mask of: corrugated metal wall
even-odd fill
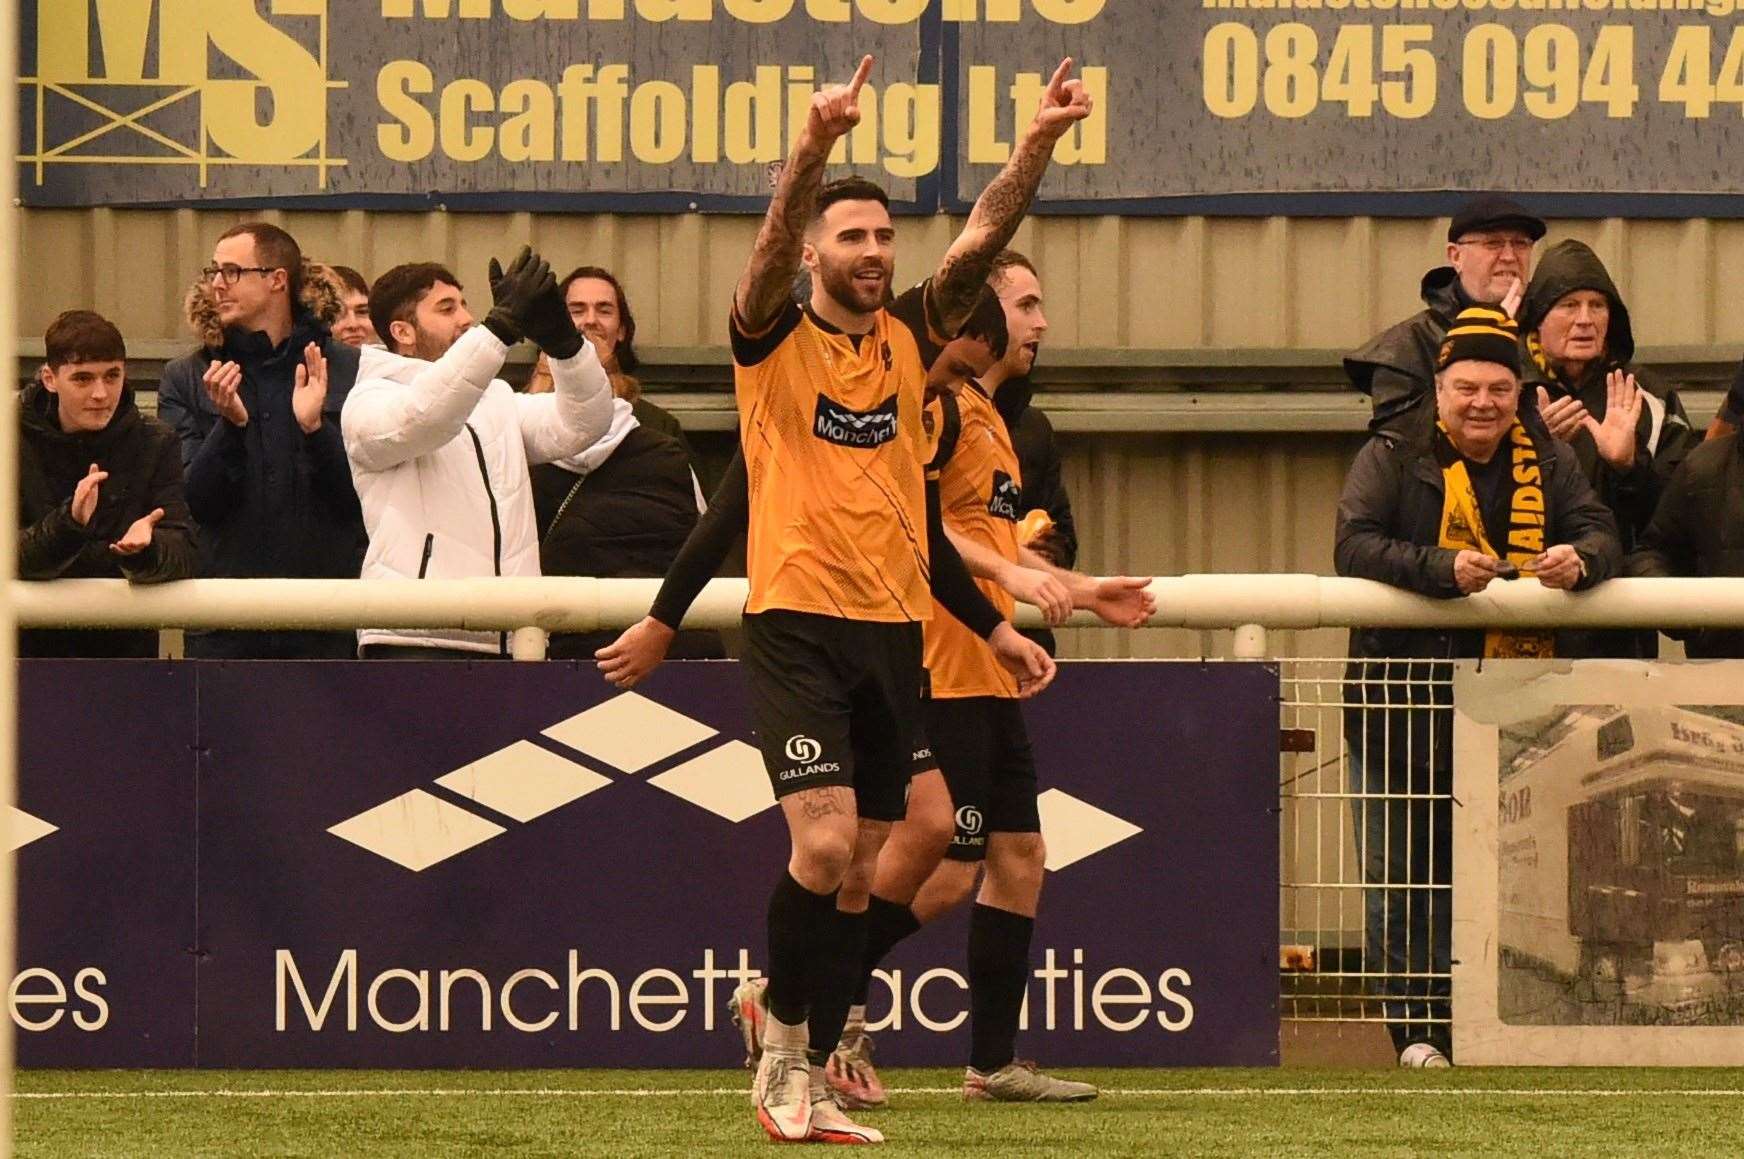
[[[1353,344],[1413,309],[1420,273],[1441,259],[1445,220],[1101,217],[1031,219],[1017,241],[1046,272],[1053,343],[1069,347],[1212,348],[1340,347]],[[294,233],[311,256],[354,264],[370,275],[404,260],[444,260],[464,279],[481,280],[487,258],[531,239],[559,266],[586,261],[615,268],[626,279],[645,345],[721,345],[724,308],[757,226],[751,217],[350,213],[265,213]],[[21,327],[37,335],[58,310],[77,303],[111,314],[131,338],[179,338],[179,290],[205,261],[216,233],[247,215],[237,212],[99,210],[27,210],[23,214]],[[1643,345],[1744,345],[1744,314],[1733,306],[1744,294],[1744,222],[1609,220],[1555,223],[1552,237],[1576,236],[1595,246],[1627,294]],[[899,280],[923,277],[955,232],[952,218],[903,220]]]
[[[1017,240],[1046,274],[1051,347],[1194,349],[1351,346],[1413,310],[1421,272],[1441,261],[1445,220],[1129,218],[1032,218]],[[1156,572],[1281,571],[1329,572],[1333,513],[1343,470],[1357,443],[1351,434],[1066,435],[1068,483],[1075,497],[1087,570]],[[724,310],[758,222],[743,216],[460,215],[353,212],[267,214],[294,233],[311,256],[356,265],[370,275],[406,259],[444,260],[481,295],[486,260],[530,239],[560,267],[585,261],[613,267],[626,281],[644,346],[721,346]],[[132,339],[180,339],[180,290],[207,258],[214,237],[245,214],[194,211],[28,211],[23,219],[21,328],[38,335],[58,310],[80,304],[112,316]],[[1594,245],[1623,287],[1642,344],[1744,347],[1744,314],[1731,305],[1744,297],[1744,222],[1606,220],[1555,224],[1551,236],[1578,236]],[[1213,634],[1156,631],[1127,639],[1086,631],[1063,642],[1068,655],[1227,655],[1228,640]],[[899,280],[923,277],[955,232],[952,219],[904,219]],[[1286,653],[1329,655],[1343,650],[1342,633],[1320,632],[1276,641]]]

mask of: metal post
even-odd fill
[[[516,628],[511,637],[511,655],[515,661],[541,661],[547,658],[548,634],[544,629],[536,626]]]
[[[1263,625],[1250,623],[1237,626],[1234,633],[1233,654],[1236,659],[1264,659],[1267,655],[1267,630]]]

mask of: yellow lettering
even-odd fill
[[[524,79],[510,82],[503,89],[498,102],[499,111],[512,115],[503,121],[498,130],[499,150],[504,160],[512,162],[549,162],[555,159],[556,125],[555,97],[549,86],[536,80]]]
[[[1514,466],[1513,479],[1518,484],[1536,485],[1542,483],[1542,476],[1541,469],[1536,466],[1522,464]]]
[[[1516,490],[1512,505],[1513,511],[1545,512],[1545,501],[1542,488],[1533,486],[1523,486]]]
[[[637,87],[632,96],[630,107],[630,148],[638,160],[652,164],[667,164],[678,158],[684,150],[686,135],[686,99],[682,88],[668,81],[650,81]]]
[[[494,111],[495,95],[490,86],[476,79],[460,79],[445,86],[440,99],[440,133],[443,152],[451,159],[463,162],[476,162],[488,156],[494,145],[495,131],[487,126],[476,126],[470,121],[473,113]]]
[[[773,23],[784,18],[792,11],[794,0],[725,0],[725,9],[729,15],[743,22],[753,24]]]
[[[377,142],[383,156],[395,161],[412,162],[428,157],[433,150],[435,141],[435,126],[431,113],[410,94],[430,94],[435,87],[432,71],[419,61],[402,60],[389,62],[378,73],[376,90],[378,102],[384,113],[397,119],[398,124],[381,124],[377,126]]]
[[[1084,24],[1100,15],[1105,5],[1105,0],[1033,0],[1034,8],[1041,18],[1056,24],[1069,25]]]
[[[968,161],[973,164],[1003,164],[1010,156],[1010,145],[998,139],[998,126],[997,69],[992,66],[971,66],[969,70],[968,101],[967,115],[969,124],[968,143]]]
[[[811,19],[822,22],[830,22],[845,23],[851,19],[850,0],[806,0],[806,13]]]
[[[579,0],[501,0],[504,14],[515,20],[530,21],[542,19],[555,20],[579,20]]]
[[[858,0],[858,7],[863,16],[875,23],[890,25],[908,24],[919,20],[926,10],[929,0]]]
[[[325,77],[317,57],[258,13],[252,5],[237,6],[218,0],[207,0],[211,45],[257,79],[208,81],[203,106],[207,136],[220,150],[240,160],[271,164],[301,157],[320,144],[325,128]],[[263,87],[271,97],[271,117],[264,125],[256,120],[256,95]]]
[[[787,131],[785,148],[790,151],[796,142],[808,119],[810,101],[816,90],[815,71],[812,66],[793,66],[788,70],[787,93]]]
[[[898,83],[889,86],[883,96],[883,112],[886,146],[890,154],[884,165],[886,171],[894,177],[917,178],[933,172],[938,167],[940,150],[940,115],[941,99],[939,86]]]
[[[764,163],[779,160],[783,155],[781,110],[782,90],[782,69],[778,66],[766,65],[755,68],[755,81],[740,81],[728,85],[725,93],[724,151],[728,161],[735,164]]]
[[[692,68],[692,160],[699,163],[715,163],[719,161],[720,152],[719,67],[711,65],[699,65]]]
[[[635,7],[641,17],[652,22],[663,22],[676,19],[682,21],[709,21],[712,17],[712,0],[636,0]]]
[[[415,7],[421,9],[421,16],[426,19],[443,19],[449,16],[454,0],[382,0],[381,14],[384,18],[397,19],[412,18],[420,13],[414,11]],[[491,15],[491,0],[459,0],[458,16],[467,19],[489,19]]]

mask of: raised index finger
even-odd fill
[[[1072,57],[1066,57],[1058,66],[1049,83],[1047,90],[1050,97],[1062,96],[1065,84],[1071,74],[1074,64]]]
[[[874,63],[874,58],[869,54],[863,57],[848,87],[848,95],[851,100],[856,98],[869,77]]]

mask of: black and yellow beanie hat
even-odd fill
[[[1490,362],[1508,367],[1517,375],[1521,374],[1522,366],[1517,323],[1500,309],[1492,306],[1474,306],[1461,311],[1450,328],[1440,348],[1436,362],[1437,371],[1444,370],[1454,362],[1467,360]]]

